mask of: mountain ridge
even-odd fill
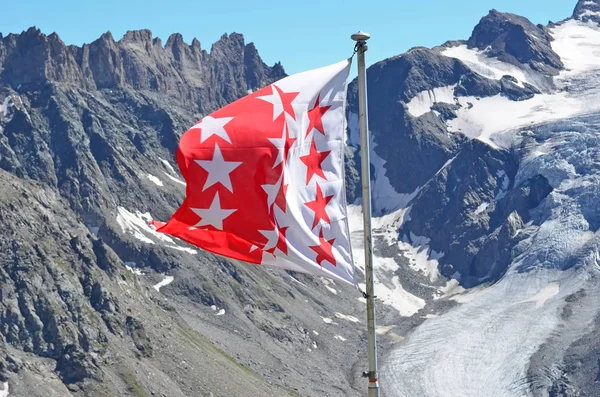
[[[10,384],[10,396],[166,395],[171,396],[291,395],[358,396],[365,393],[366,337],[363,302],[355,289],[326,280],[228,261],[152,231],[147,219],[166,219],[184,198],[185,188],[172,157],[182,132],[206,114],[285,75],[282,65],[265,66],[255,46],[238,34],[224,35],[207,53],[196,39],[187,44],[175,33],[164,44],[147,30],[130,31],[117,42],[109,32],[83,47],[65,46],[58,36],[29,29],[22,35],[0,36],[0,180],[4,187],[0,204],[0,249],[0,381]],[[433,395],[454,390],[501,394],[504,380],[523,388],[523,394],[572,397],[580,390],[592,395],[597,392],[597,311],[594,306],[594,251],[598,221],[593,212],[595,157],[592,121],[560,114],[561,123],[531,117],[558,103],[568,109],[573,99],[564,95],[587,91],[562,77],[575,72],[572,59],[559,56],[556,27],[539,27],[523,18],[491,10],[467,40],[450,42],[432,49],[417,47],[402,55],[377,62],[368,69],[375,254],[379,350],[384,392]],[[360,193],[357,91],[355,79],[348,87],[348,142],[345,168],[355,259],[361,269]],[[515,349],[499,346],[500,335],[493,330],[502,330]],[[544,222],[560,222],[556,240]],[[446,343],[418,345],[431,334]],[[566,253],[560,250],[580,238],[582,246]],[[506,351],[511,366],[498,365]],[[482,357],[492,363],[489,368],[477,364]],[[41,392],[36,385],[45,380],[48,389]],[[547,275],[545,265],[560,273]],[[572,237],[570,226],[582,232]]]
[[[183,101],[188,106],[196,106],[200,112],[209,112],[217,109],[204,109],[202,103],[216,101],[222,106],[246,94],[248,90],[255,90],[271,78],[276,80],[286,75],[279,61],[269,68],[262,61],[253,43],[245,43],[243,35],[236,33],[222,35],[212,46],[210,53],[202,49],[198,40],[194,39],[190,45],[186,44],[180,34],[172,34],[163,47],[160,38],[153,38],[150,30],[127,31],[119,41],[115,41],[111,33],[107,32],[91,43],[78,46],[67,46],[55,32],[47,36],[38,29],[31,28],[20,34],[10,34],[0,40],[0,83],[18,91],[28,85],[39,87],[47,81],[72,85],[86,90],[107,89],[121,87],[158,92],[167,94],[174,99]],[[220,79],[227,83],[222,93],[218,93],[210,88],[213,79]],[[236,76],[242,84],[237,88],[229,76]],[[236,63],[226,63],[225,59],[237,59]]]

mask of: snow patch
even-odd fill
[[[373,255],[374,267],[374,280],[377,299],[383,303],[394,308],[403,316],[411,316],[425,306],[424,300],[410,293],[404,289],[398,276],[391,276],[398,270],[399,266],[393,258],[386,258]],[[382,217],[373,218],[372,223],[374,241],[382,238],[386,244],[394,245],[398,244],[397,237],[397,230],[406,218],[407,209],[402,209]],[[364,274],[364,257],[362,209],[358,206],[353,205],[348,207],[348,219],[351,232],[351,239],[356,269]],[[366,289],[365,284],[359,284],[362,289]]]
[[[224,309],[220,309],[216,314],[215,312],[215,316],[221,316],[225,314],[225,310]]]
[[[166,176],[173,181],[184,186],[188,185],[183,181],[173,176],[166,173],[164,173],[165,175]]]
[[[409,259],[409,266],[414,270],[422,273],[429,278],[432,283],[439,279],[440,273],[438,269],[439,260],[445,255],[443,252],[439,252],[432,250],[429,246],[430,239],[423,236],[418,236],[411,232],[410,232],[409,236],[404,236],[403,239],[398,242],[399,248],[404,251],[403,253],[405,257]]]
[[[415,117],[419,117],[429,112],[434,104],[439,102],[452,104],[455,103],[454,89],[456,88],[456,84],[444,87],[440,87],[421,92],[411,99],[407,105],[408,110],[411,115]]]
[[[148,179],[154,183],[159,186],[163,186],[163,182],[160,179],[153,175],[149,174],[147,174]]]
[[[426,305],[425,301],[423,299],[411,294],[403,288],[398,276],[394,276],[390,279],[388,279],[386,284],[380,283],[375,287],[377,294],[377,298],[383,303],[392,307],[398,311],[401,316],[410,317],[416,313]],[[366,290],[366,285],[361,282],[360,287],[364,290]],[[391,284],[391,288],[387,286]]]
[[[466,44],[448,48],[440,53],[447,57],[459,59],[464,63],[472,70],[476,73],[489,79],[498,80],[507,75],[514,77],[518,81],[517,85],[523,88],[525,82],[534,86],[539,79],[539,74],[532,71],[525,71],[514,65],[501,61],[498,59],[487,56],[486,52],[476,49],[469,49]]]
[[[160,292],[160,289],[163,287],[168,285],[174,281],[174,277],[172,276],[165,276],[165,278],[161,281],[153,286],[154,289],[158,292]]]
[[[164,159],[160,159],[160,160],[165,166],[173,175],[177,175],[176,171],[175,170],[172,166],[168,161]]]
[[[290,275],[289,274],[289,278],[293,280],[295,282],[307,288],[308,288],[307,285],[301,282],[295,278]]]
[[[335,324],[331,318],[323,317],[321,317],[326,324]]]
[[[495,148],[509,148],[513,142],[513,135],[501,136],[492,136],[505,131],[515,132],[518,128],[549,121],[566,118],[582,112],[587,108],[595,107],[600,108],[598,104],[587,104],[579,98],[568,96],[566,92],[560,92],[555,94],[539,94],[530,99],[522,101],[513,101],[501,95],[483,98],[467,97],[460,97],[459,101],[462,106],[456,113],[458,118],[446,122],[450,131],[461,133],[472,139],[478,139]]]
[[[332,294],[337,295],[337,290],[336,290],[329,286],[325,286]]]
[[[482,213],[489,207],[490,203],[486,202],[484,202],[478,206],[474,213],[474,215],[478,215]]]
[[[186,247],[182,247],[177,245],[167,245],[168,248],[174,249],[180,251],[186,252],[193,255],[197,254],[198,251],[194,249]]]
[[[3,101],[1,105],[0,103],[0,117],[6,117],[8,113],[9,104],[11,100],[11,96],[7,96]]]
[[[3,390],[0,390],[0,397],[8,397],[9,395],[9,386],[8,382],[3,382]]]
[[[351,322],[356,323],[360,323],[360,320],[353,316],[347,315],[342,314],[342,313],[337,312],[335,313],[334,313],[337,318],[345,320]]]
[[[347,339],[342,336],[338,335],[337,335],[335,336],[334,337],[334,338],[339,340],[343,342],[347,340]]]
[[[388,326],[377,326],[376,329],[376,334],[379,335],[384,335],[386,334],[394,328],[396,327],[395,325],[392,325]]]
[[[600,12],[596,11],[589,10],[585,10],[585,11],[578,15],[577,18],[580,19],[584,17],[591,16],[598,17],[600,16]]]
[[[338,292],[332,287],[330,286],[336,284],[332,280],[322,277],[320,277],[320,278],[322,282],[329,291],[335,295],[337,295]]]
[[[123,232],[133,235],[137,239],[145,243],[152,244],[156,243],[146,235],[150,235],[166,242],[173,243],[173,241],[170,237],[158,233],[148,226],[148,223],[152,218],[149,213],[142,213],[136,210],[135,214],[130,212],[122,207],[118,207],[117,221]]]
[[[163,172],[168,178],[175,182],[184,186],[186,186],[186,182],[183,181],[176,177],[178,175],[175,170],[172,166],[168,161],[164,159],[160,159],[160,160],[168,170],[171,173]]]
[[[144,274],[141,270],[137,268],[137,266],[136,262],[126,262],[124,263],[127,270],[132,273],[139,276],[143,276]]]

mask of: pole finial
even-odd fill
[[[362,31],[358,31],[358,32],[351,35],[351,39],[358,42],[363,42],[369,39],[370,38],[370,34]]]

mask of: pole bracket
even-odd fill
[[[366,299],[372,298],[371,297],[371,295],[370,295],[361,289],[359,289],[359,291],[365,300]],[[373,298],[374,298],[378,297],[374,295]]]

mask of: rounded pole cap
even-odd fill
[[[359,41],[365,41],[369,39],[370,38],[370,34],[362,31],[358,31],[358,32],[351,35],[351,39],[358,42]]]

